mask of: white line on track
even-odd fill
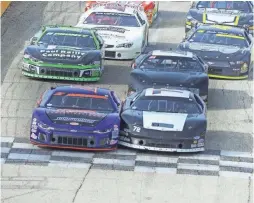
[[[198,164],[191,164],[179,163],[178,165],[178,169],[196,170],[205,171],[219,171],[219,166],[212,165]]]
[[[220,166],[229,166],[233,167],[246,168],[253,168],[253,163],[240,162],[226,161],[220,161]]]
[[[222,150],[221,152],[221,156],[237,157],[249,158],[253,158],[253,154],[248,152],[242,152],[230,151],[226,151]]]
[[[167,157],[163,156],[151,155],[137,155],[136,160],[137,161],[152,162],[168,163],[177,163],[178,158]]]
[[[93,164],[99,164],[112,165],[127,166],[133,166],[135,165],[135,161],[133,160],[124,160],[110,159],[94,158],[93,160]]]

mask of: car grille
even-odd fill
[[[66,145],[76,146],[83,147],[87,147],[87,140],[86,138],[74,137],[62,136],[58,136],[57,139],[57,144]]]
[[[115,58],[116,52],[112,51],[105,51],[105,57]]]
[[[40,70],[40,74],[51,76],[66,77],[79,77],[79,70],[73,70],[59,69],[41,68]]]
[[[106,45],[105,48],[113,48],[115,46],[113,45]]]
[[[218,67],[212,67],[208,69],[208,73],[213,74],[221,74],[222,73],[222,69]]]

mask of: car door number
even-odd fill
[[[133,126],[133,130],[134,132],[138,132],[138,134],[141,130],[141,128],[137,126]]]

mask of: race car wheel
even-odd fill
[[[248,80],[253,80],[253,64],[252,62],[249,68],[248,75]]]

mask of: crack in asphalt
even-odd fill
[[[87,172],[83,178],[82,181],[79,186],[74,195],[73,200],[72,198],[72,203],[74,203],[76,199],[77,195],[84,183],[86,179],[86,178],[88,175],[91,169],[92,165],[91,163],[90,166],[91,167],[89,167]]]
[[[251,177],[249,177],[248,180],[248,196],[247,203],[250,203],[250,201],[251,197],[250,199],[251,193]]]

